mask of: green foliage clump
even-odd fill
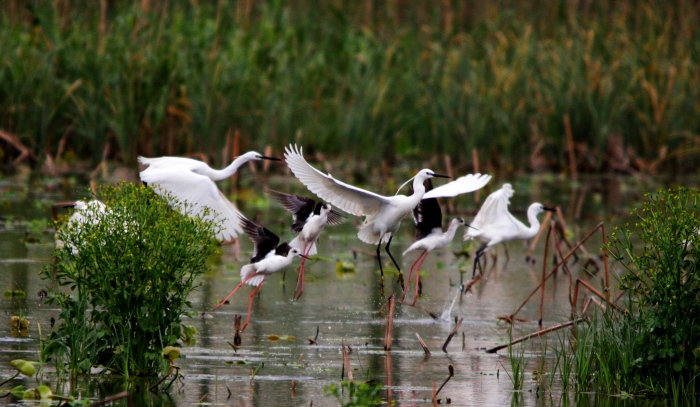
[[[206,270],[206,259],[216,251],[213,239],[216,225],[172,210],[167,202],[147,187],[122,182],[118,187],[103,187],[99,193],[105,205],[105,210],[91,204],[79,213],[86,219],[82,222],[68,221],[58,226],[57,238],[66,243],[56,248],[56,265],[43,269],[42,274],[50,283],[49,301],[61,307],[59,324],[49,336],[42,355],[45,359],[53,358],[58,367],[66,366],[73,375],[89,372],[92,366],[101,365],[124,376],[157,374],[169,367],[161,355],[163,348],[176,343],[186,331],[180,317],[191,304],[186,299],[195,287],[195,279]]]
[[[380,393],[383,388],[382,384],[374,382],[366,382],[358,383],[350,381],[342,381],[340,386],[334,383],[324,387],[323,391],[327,394],[334,396],[343,407],[353,407],[379,405],[383,404]],[[345,393],[347,393],[347,400],[345,400]]]
[[[700,369],[700,190],[680,187],[676,189],[661,190],[654,194],[647,194],[641,209],[632,212],[637,218],[635,225],[614,229],[608,248],[611,254],[628,272],[621,278],[620,288],[628,291],[629,309],[619,322],[601,320],[603,324],[619,334],[608,338],[607,342],[614,340],[626,347],[625,352],[635,356],[631,361],[619,356],[624,375],[633,378],[634,385],[648,391],[670,394],[679,383],[694,383]]]

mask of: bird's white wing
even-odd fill
[[[189,158],[169,156],[150,158],[139,156],[138,159],[139,164],[147,166],[152,169],[178,168],[184,170],[194,170],[201,166],[206,166],[206,164],[202,161]]]
[[[469,225],[476,229],[468,228],[465,235],[474,237],[480,235],[482,231],[488,227],[492,228],[502,222],[509,223],[514,219],[508,210],[509,203],[509,198],[513,195],[513,191],[509,184],[505,184],[509,187],[504,187],[494,192],[489,195],[473,220]]]
[[[287,164],[297,178],[313,193],[344,211],[357,216],[364,215],[373,215],[379,212],[382,205],[390,203],[385,197],[347,184],[335,179],[329,174],[324,174],[313,167],[305,160],[302,154],[302,149],[293,144],[285,148],[285,156]]]
[[[221,241],[226,241],[237,237],[242,231],[237,209],[217,187],[213,181],[206,176],[197,174],[185,169],[171,167],[158,169],[151,166],[140,173],[140,178],[150,186],[154,187],[155,192],[162,195],[161,191],[166,191],[180,202],[177,207],[181,212],[190,216],[201,216],[205,219],[221,223],[221,229],[216,237]],[[205,206],[213,212],[207,216],[203,216]],[[187,202],[187,208],[181,203]]]
[[[469,174],[453,181],[428,191],[423,197],[423,199],[446,197],[453,197],[457,195],[472,192],[482,188],[491,180],[491,176],[486,174],[480,174]]]

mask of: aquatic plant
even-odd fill
[[[380,394],[383,388],[383,384],[374,381],[368,382],[341,381],[340,385],[333,383],[323,388],[324,393],[334,396],[338,401],[342,407],[354,407],[378,405],[384,404]]]
[[[700,190],[680,187],[646,195],[642,207],[631,212],[636,218],[635,224],[617,228],[611,234],[608,246],[611,255],[626,272],[621,278],[620,288],[627,290],[628,310],[624,315],[605,315],[597,320],[601,325],[593,344],[599,354],[597,368],[607,383],[622,381],[627,391],[640,391],[670,395],[690,389],[690,393],[695,393],[700,366],[700,238]]]
[[[98,220],[79,225],[69,222],[58,225],[57,238],[70,243],[57,248],[55,265],[44,268],[42,274],[49,284],[48,301],[62,307],[58,325],[47,338],[42,353],[43,360],[52,359],[60,373],[69,368],[71,376],[89,372],[91,367],[99,365],[124,376],[155,375],[164,371],[169,365],[160,353],[168,346],[173,345],[187,333],[181,317],[191,305],[187,299],[195,286],[195,279],[207,269],[206,260],[216,250],[212,239],[218,226],[173,211],[165,200],[148,188],[129,183],[121,183],[118,187],[104,186],[97,192],[107,209],[101,213],[92,205],[82,212],[86,218]]]

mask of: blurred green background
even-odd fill
[[[105,158],[135,167],[137,156],[204,154],[212,164],[227,165],[236,136],[238,150],[273,148],[277,155],[287,143],[298,142],[308,151],[384,165],[448,155],[457,169],[471,169],[472,150],[477,150],[481,164],[511,172],[568,171],[573,157],[577,171],[697,172],[700,125],[700,34],[697,29],[700,2],[688,0],[551,1],[545,0],[456,1],[392,0],[267,0],[137,0],[5,0],[0,7],[0,162],[11,163],[22,153],[18,145],[26,146],[39,164],[48,156],[55,161],[86,160],[94,164]]]

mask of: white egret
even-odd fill
[[[264,227],[253,222],[239,214],[239,219],[246,234],[254,242],[254,251],[249,263],[241,268],[240,274],[242,281],[222,302],[212,309],[215,310],[219,308],[227,302],[235,293],[238,289],[247,284],[255,287],[250,296],[247,318],[241,330],[241,332],[246,328],[249,322],[254,295],[261,287],[267,276],[282,270],[290,265],[295,257],[304,257],[299,249],[290,247],[287,243],[279,244],[279,237]]]
[[[154,187],[155,192],[161,194],[165,191],[181,202],[177,207],[182,213],[189,215],[202,215],[204,207],[208,207],[212,212],[204,218],[221,224],[221,229],[216,237],[221,241],[226,241],[236,238],[242,231],[238,216],[240,212],[236,208],[216,186],[215,181],[223,180],[233,175],[245,163],[255,160],[271,160],[282,161],[278,158],[268,157],[254,151],[250,151],[238,157],[228,166],[220,170],[213,169],[203,162],[198,160],[181,157],[162,157],[154,158],[138,157],[139,163],[148,167],[139,173],[142,181],[147,185]],[[182,203],[189,204],[186,210]]]
[[[67,224],[79,233],[81,227],[85,224],[95,225],[100,222],[101,217],[107,212],[106,207],[101,201],[95,199],[88,202],[78,201],[64,202],[53,204],[52,211],[54,220],[59,220],[56,212],[56,208],[72,208],[76,211],[67,219]],[[75,242],[68,242],[68,245],[71,249],[74,256],[78,256],[79,252]],[[55,244],[58,249],[62,247],[66,244],[58,238],[58,232],[55,236]]]
[[[304,264],[308,256],[317,254],[316,244],[325,225],[337,225],[341,223],[345,220],[345,215],[335,210],[329,205],[304,196],[292,195],[268,189],[267,191],[271,198],[276,201],[289,212],[293,214],[293,222],[291,226],[291,230],[298,235],[293,240],[288,243],[290,247],[299,249],[304,256],[301,261],[299,274],[294,294],[294,300],[299,299],[302,295],[304,291]]]
[[[498,190],[489,195],[480,209],[471,225],[475,229],[468,229],[464,236],[464,240],[476,239],[483,243],[482,247],[476,251],[472,278],[475,278],[477,263],[481,271],[480,259],[485,252],[500,243],[518,239],[531,239],[539,232],[540,223],[536,216],[545,210],[554,212],[555,209],[547,207],[539,203],[532,203],[527,210],[527,216],[530,226],[526,226],[512,215],[508,210],[509,198],[513,195],[514,191],[508,182]]]
[[[447,230],[443,234],[442,227],[442,215],[440,207],[436,198],[429,198],[427,199],[422,199],[419,203],[413,210],[413,217],[416,224],[416,241],[403,252],[404,257],[407,253],[416,250],[423,250],[420,256],[413,262],[402,294],[401,301],[403,303],[407,292],[410,286],[411,277],[415,269],[416,274],[414,299],[411,305],[415,306],[419,293],[419,274],[421,266],[431,251],[445,247],[452,241],[459,226],[465,225],[465,221],[461,218],[456,218],[452,220]],[[430,180],[425,181],[426,192],[432,190],[432,184]]]
[[[437,174],[427,168],[418,172],[413,181],[414,194],[410,195],[383,196],[336,180],[329,174],[324,174],[307,163],[302,154],[302,149],[293,144],[284,149],[286,162],[296,177],[313,193],[342,210],[356,216],[364,215],[365,219],[358,233],[359,239],[365,243],[377,245],[377,258],[382,276],[381,287],[383,287],[383,272],[380,256],[380,245],[386,243],[385,250],[400,272],[400,268],[391,254],[389,247],[394,234],[399,228],[401,219],[415,208],[422,198],[434,198],[452,196],[481,189],[492,177],[488,175],[471,174],[434,189],[427,193],[423,184],[425,180],[435,177],[449,178],[448,176]],[[399,281],[403,281],[400,273]]]

